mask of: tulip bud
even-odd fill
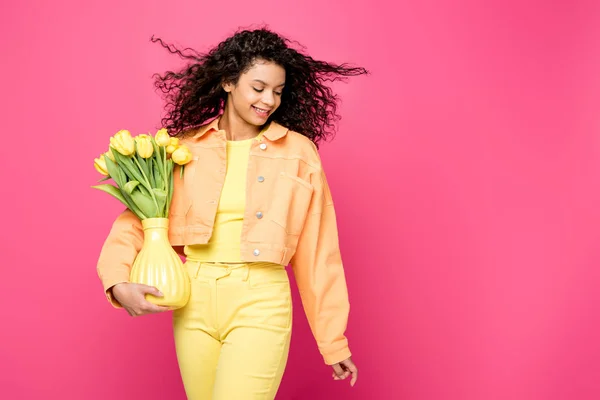
[[[188,147],[184,145],[180,145],[172,154],[172,161],[179,165],[183,165],[188,163],[190,162],[192,158],[192,154]]]
[[[158,145],[162,147],[168,146],[170,143],[171,138],[169,134],[168,133],[167,129],[163,128],[157,132],[155,136],[155,140]]]
[[[137,152],[141,158],[148,158],[152,156],[154,150],[150,135],[142,134],[135,137],[135,141],[137,146]]]
[[[109,175],[103,153],[99,158],[95,158],[94,161],[94,166],[99,173],[105,176]]]
[[[177,148],[179,145],[179,140],[180,139],[173,137],[170,138],[170,143],[166,148],[166,150],[168,154],[172,154]]]
[[[134,154],[135,150],[135,144],[133,139],[129,131],[125,130],[121,130],[114,135],[114,136],[110,138],[110,146],[114,148],[121,154],[127,156]]]

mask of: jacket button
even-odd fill
[[[256,256],[259,256],[260,254],[260,250],[258,249],[254,249],[253,253],[255,257]]]
[[[259,210],[256,214],[256,216],[259,220],[260,219],[263,217],[263,213],[260,211]]]
[[[263,181],[264,183],[265,178],[263,176],[259,176],[258,178],[258,182],[262,183]]]
[[[267,146],[267,144],[265,143],[261,143],[259,146],[260,149],[262,150],[266,150]]]

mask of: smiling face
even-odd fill
[[[236,84],[230,83],[224,84],[223,87],[228,94],[226,107],[233,111],[234,116],[253,126],[263,126],[281,103],[281,97],[285,82],[285,72],[284,68],[277,64],[267,61],[261,60],[257,60],[248,71],[242,74]]]

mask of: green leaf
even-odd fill
[[[153,137],[152,142],[154,150],[152,158],[153,157],[155,160],[158,166],[158,170],[164,182],[165,178],[163,171],[163,153],[160,151],[165,151],[167,150],[163,147],[158,146]]]
[[[118,167],[117,169],[117,173],[119,177],[119,178],[123,183],[123,185],[128,182],[129,178],[121,167]]]
[[[140,166],[141,165],[143,172],[147,174],[148,172],[147,170],[146,159],[143,158],[137,154],[135,156]]]
[[[130,181],[126,183],[123,188],[126,192],[126,193],[131,194],[134,190],[140,183],[139,181]]]
[[[119,166],[113,161],[108,157],[105,156],[105,160],[108,172],[118,186],[118,187],[122,188],[127,181],[126,177],[125,175],[125,179],[123,179],[124,175]]]
[[[143,171],[143,172],[148,179],[151,186],[152,186],[152,182],[150,179],[150,170],[147,164],[147,160],[141,157],[136,153],[136,156],[135,156]],[[149,158],[148,161],[150,160]]]
[[[119,154],[120,155],[115,156],[116,158],[116,162],[117,169],[121,171],[125,178],[123,181],[123,185],[129,180],[136,180],[136,178],[134,174],[130,171],[130,168],[128,168],[128,164],[124,161],[128,158]]]
[[[147,195],[138,190],[134,190],[130,195],[137,207],[149,218],[154,218],[158,216],[158,211],[155,203],[150,196]]]
[[[118,167],[116,174],[118,174],[118,178],[121,180],[123,185],[130,179],[136,179],[132,174],[128,175],[122,164],[118,163],[120,159],[126,159],[130,158],[119,153],[115,148],[110,147],[109,149],[112,153],[115,161],[110,160],[114,165]],[[122,186],[120,183],[119,185],[121,188]]]
[[[133,212],[139,217],[137,218],[143,219],[147,218],[146,216],[135,203],[134,201],[131,197],[127,192],[122,191],[123,196],[125,197],[128,202],[129,206],[129,209]]]
[[[97,181],[98,183],[111,179],[111,178],[110,174],[109,176],[105,176]]]
[[[100,190],[111,195],[120,201],[129,209],[136,214],[137,218],[144,219],[147,217],[140,211],[140,209],[134,205],[130,197],[128,196],[115,186],[108,184],[104,184],[102,185],[91,186],[94,188]]]
[[[165,190],[157,189],[153,189],[153,192],[157,201],[158,205],[158,216],[161,216],[165,214],[165,211],[164,211],[167,199],[167,193]]]
[[[129,206],[126,199],[124,197],[120,190],[116,187],[112,185],[108,184],[102,184],[104,185],[99,185],[93,186],[91,187],[100,190],[111,195],[120,201],[126,206]]]
[[[166,209],[165,217],[168,218],[172,199],[174,187],[173,170],[172,164],[171,166],[168,170],[168,179],[167,179],[169,187]]]
[[[117,157],[116,159],[119,165],[124,167],[122,168],[130,178],[130,180],[136,180],[146,187],[149,192],[151,189],[146,183],[144,178],[137,165],[136,165],[131,157],[124,156],[117,152]]]
[[[109,146],[109,150],[113,155],[113,157],[116,161],[117,159],[117,154],[120,155],[120,154],[117,150],[112,147]],[[111,160],[112,162],[112,159]]]
[[[153,162],[153,173],[155,177],[156,184],[156,188],[164,189],[165,187],[165,180],[161,171],[157,161],[155,159]]]
[[[155,179],[154,176],[154,170],[153,166],[154,162],[152,157],[150,157],[147,161],[148,174],[147,176],[153,189],[158,187]]]

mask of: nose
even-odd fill
[[[275,99],[273,94],[274,93],[265,91],[262,100],[262,102],[266,105],[270,107],[274,106],[275,102]]]

